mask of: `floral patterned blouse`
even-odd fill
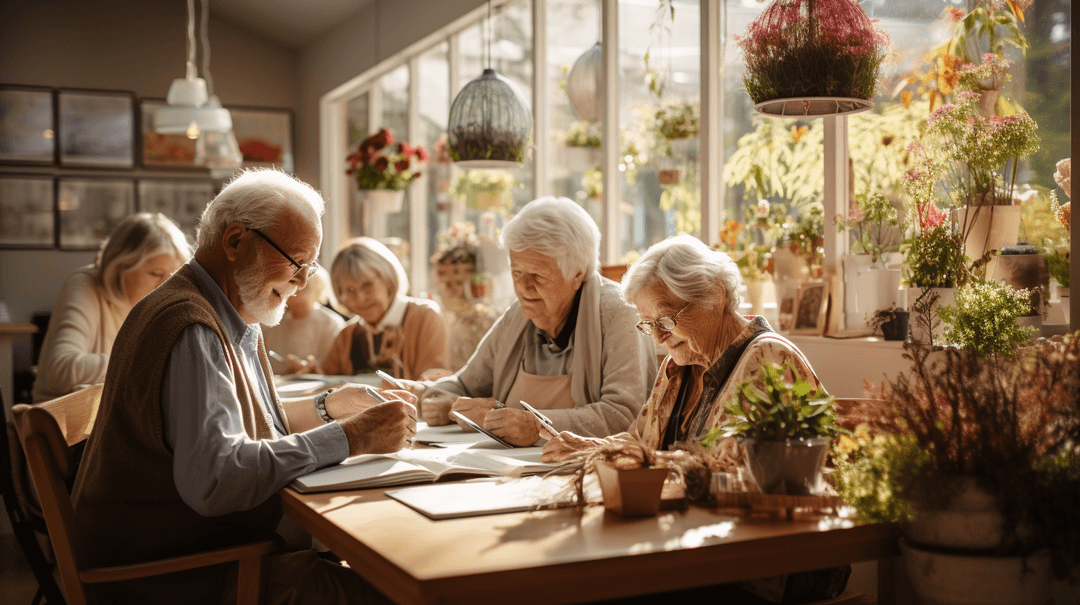
[[[673,442],[691,440],[698,441],[714,428],[721,425],[727,420],[724,410],[725,404],[736,395],[736,387],[759,372],[762,363],[791,364],[804,380],[820,387],[820,383],[809,362],[792,342],[772,331],[764,317],[755,316],[711,367],[695,366],[680,366],[669,356],[662,363],[649,399],[627,431],[640,437],[653,449],[664,449]],[[678,408],[681,412],[675,422],[671,422],[672,412]],[[793,382],[792,370],[788,369],[784,379]],[[675,435],[666,434],[673,427],[677,431]],[[684,390],[683,383],[688,377],[689,381]]]

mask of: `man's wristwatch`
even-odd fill
[[[317,413],[324,423],[329,423],[334,420],[327,412],[325,402],[328,395],[334,391],[334,389],[329,389],[314,396],[314,405]]]

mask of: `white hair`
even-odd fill
[[[519,252],[529,250],[555,258],[564,278],[570,281],[580,270],[585,276],[597,270],[599,261],[600,232],[594,220],[581,206],[565,197],[544,196],[528,203],[515,217],[505,224],[500,235],[500,244],[509,251]]]
[[[200,219],[197,231],[197,248],[211,248],[222,236],[229,224],[238,223],[252,229],[273,230],[282,218],[283,211],[290,208],[308,220],[321,233],[320,218],[325,210],[325,202],[319,193],[306,183],[275,169],[245,170],[227,185],[207,206]]]
[[[338,290],[338,282],[342,277],[357,278],[365,272],[371,271],[387,286],[392,296],[405,296],[410,288],[407,275],[399,260],[388,247],[381,242],[371,237],[358,237],[345,242],[335,256],[330,269],[330,275],[336,294],[340,298]]]
[[[725,253],[711,249],[695,237],[683,234],[669,238],[650,247],[639,260],[630,267],[622,281],[622,295],[624,300],[632,304],[640,292],[658,283],[663,284],[679,299],[710,310],[718,304],[717,286],[724,288],[727,310],[737,316],[741,300],[738,289],[742,281],[740,272],[735,262]]]

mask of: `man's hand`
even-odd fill
[[[484,426],[487,413],[493,409],[497,401],[493,398],[482,398],[458,397],[452,406],[452,411],[456,411],[472,420],[480,426]],[[461,420],[455,419],[458,425],[467,430],[474,430]]]
[[[416,432],[416,411],[414,405],[400,400],[395,400],[378,404],[339,422],[346,435],[349,445],[349,455],[392,453],[410,447]]]
[[[420,417],[430,426],[438,426],[450,424],[450,418],[449,414],[455,401],[459,397],[455,394],[435,389],[429,389],[424,395],[420,406]]]
[[[519,409],[503,408],[505,409],[492,410],[486,414],[484,428],[515,446],[530,446],[540,438],[540,426],[539,421],[526,411]]]
[[[556,437],[550,440],[543,448],[541,455],[541,460],[546,463],[555,462],[563,462],[570,458],[577,452],[584,448],[602,441],[603,440],[597,439],[582,437],[567,431],[562,431]]]
[[[366,393],[363,385],[351,383],[337,388],[327,396],[326,403],[327,413],[335,420],[342,420],[376,406],[379,402]],[[415,404],[417,400],[416,396],[406,391],[394,390],[379,390],[388,399],[398,399],[410,404]],[[413,413],[415,418],[415,407]]]

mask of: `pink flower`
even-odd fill
[[[942,226],[947,216],[946,212],[932,203],[927,203],[917,207],[918,223],[921,231],[926,232]]]

